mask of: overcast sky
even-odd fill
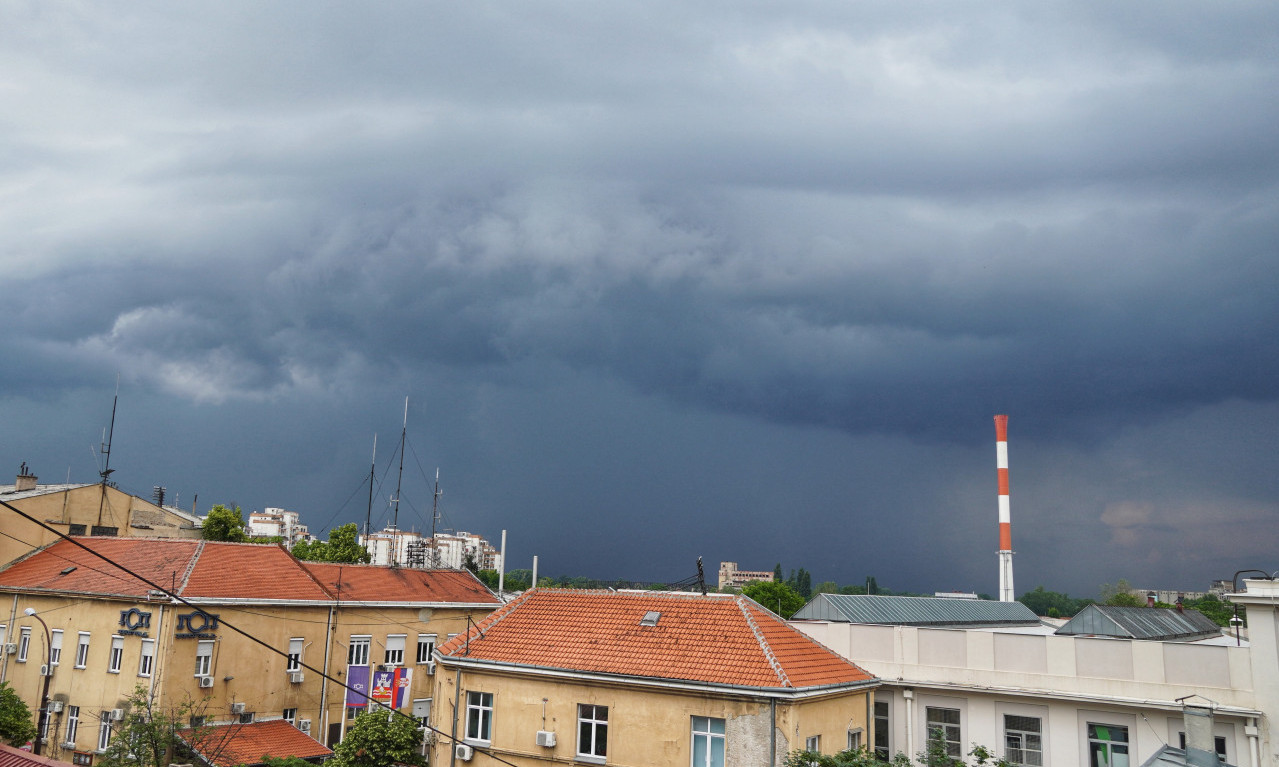
[[[1121,577],[1144,587],[1199,589],[1242,568],[1279,569],[1279,6],[1259,3],[661,2],[630,3],[6,3],[0,7],[0,424],[0,468],[12,475],[25,460],[43,481],[95,481],[118,374],[121,391],[111,461],[121,488],[146,497],[160,484],[179,505],[293,508],[316,530],[365,517],[374,435],[378,438],[374,524],[387,524],[405,396],[410,408],[400,527],[429,527],[430,479],[440,467],[445,525],[495,539],[507,528],[511,568],[540,557],[542,573],[676,581],[727,559],[749,569],[807,567],[815,580],[996,592],[997,509],[993,414],[1010,414],[1011,503],[1017,592],[1040,586],[1086,596]]]

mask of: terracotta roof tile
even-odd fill
[[[344,565],[310,562],[302,562],[303,566],[338,599],[368,602],[402,601],[501,605],[500,600],[471,573],[464,570],[426,570],[359,565]]]
[[[30,751],[4,744],[0,744],[0,767],[67,767],[67,763],[56,760],[48,757],[35,755]]]
[[[869,681],[873,676],[795,629],[747,597],[728,595],[700,595],[663,592],[628,592],[534,589],[488,617],[475,629],[444,644],[439,651],[445,656],[592,672],[754,687],[795,688]],[[655,626],[640,625],[649,611],[661,613]]]
[[[241,543],[206,542],[180,594],[187,598],[232,598],[274,600],[328,601],[332,598],[320,584],[284,549],[276,545]]]
[[[95,594],[146,597],[149,586],[70,542],[60,541],[19,561],[0,573],[0,587],[32,588]],[[188,540],[130,538],[87,537],[75,539],[111,560],[120,562],[138,574],[164,586],[180,585],[200,546],[200,541]]]
[[[305,759],[330,756],[334,753],[322,744],[303,733],[285,720],[278,719],[244,724],[230,724],[202,728],[197,731],[189,729],[179,731],[177,735],[207,762],[218,767],[262,764],[264,756],[279,758],[293,756]]]

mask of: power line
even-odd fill
[[[136,579],[183,605],[196,611],[203,613],[203,608],[190,602],[183,597],[138,574],[121,564],[87,546],[81,542],[42,522],[7,502],[0,500],[0,504],[27,520],[39,526]],[[288,653],[267,643],[227,621],[219,620],[219,624],[281,657],[288,658]],[[356,693],[367,698],[366,694],[356,689],[299,659],[297,664],[348,691]],[[496,755],[486,748],[479,746],[472,746],[475,751],[484,754],[495,761],[515,767],[519,766]],[[428,723],[422,726],[453,743],[461,742],[454,736],[434,727]],[[417,725],[422,725],[417,718],[393,708],[383,706],[392,714],[411,720]]]

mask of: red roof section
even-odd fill
[[[67,767],[68,763],[58,761],[42,755],[37,756],[30,751],[0,743],[0,767]]]
[[[305,759],[332,756],[332,751],[283,719],[241,724],[218,725],[195,730],[187,729],[178,731],[178,736],[192,748],[206,762],[217,767],[263,764],[263,756],[278,758],[293,756]]]
[[[392,568],[367,565],[343,565],[327,563],[303,562],[303,567],[338,599],[365,602],[398,601],[483,604],[500,605],[501,601],[469,571],[461,570]]]
[[[619,592],[536,588],[488,617],[468,634],[460,635],[439,648],[440,654],[456,658],[547,667],[568,670],[763,688],[800,688],[871,681],[869,673],[786,624],[783,620],[746,597],[731,595],[702,595],[664,592]],[[660,612],[655,626],[640,625],[648,612]]]
[[[0,573],[0,587],[32,588],[120,596],[145,597],[151,587],[69,541],[61,540],[19,561]],[[123,564],[138,574],[165,587],[180,586],[202,543],[196,540],[88,537],[74,539],[109,559]]]
[[[145,599],[152,587],[80,547],[78,543],[187,599],[330,602],[336,597],[344,601],[498,605],[502,603],[471,572],[300,562],[280,546],[163,538],[78,537],[72,540],[61,540],[0,571],[0,588],[24,589]]]

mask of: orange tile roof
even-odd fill
[[[500,601],[469,572],[299,562],[280,546],[162,538],[78,537],[74,540],[186,599],[276,600],[329,602],[336,598],[354,601],[442,604],[447,603],[500,605]],[[8,588],[146,599],[152,587],[69,541],[62,539],[0,571],[0,589]]]
[[[0,744],[0,767],[67,767],[68,763],[59,761],[42,755],[38,756],[27,750],[5,744]]]
[[[467,634],[460,635],[439,648],[440,654],[453,658],[554,668],[578,672],[612,674],[761,688],[799,688],[873,681],[869,673],[798,631],[748,597],[732,595],[702,595],[664,592],[619,592],[535,588],[491,615]],[[641,626],[641,621],[650,610],[662,613],[655,626]]]
[[[334,752],[282,719],[241,724],[232,724],[207,727],[198,730],[186,729],[178,731],[177,735],[186,743],[207,763],[219,767],[262,764],[264,756],[279,758],[293,756],[305,759],[331,756]]]
[[[465,570],[425,570],[364,565],[344,565],[303,561],[303,566],[338,599],[367,602],[404,601],[500,605],[501,601],[470,572]]]

